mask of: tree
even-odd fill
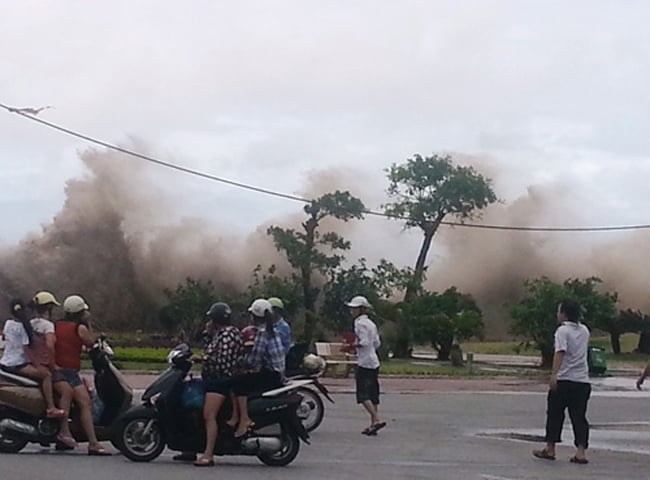
[[[167,304],[159,310],[159,319],[163,327],[169,334],[180,330],[190,338],[194,338],[196,334],[202,331],[205,320],[205,313],[212,304],[217,301],[217,296],[212,282],[199,280],[188,277],[184,284],[179,284],[174,290],[166,289],[163,292],[167,299]]]
[[[310,342],[313,336],[316,320],[315,304],[320,290],[313,285],[313,276],[316,271],[325,275],[332,269],[339,266],[344,256],[338,253],[326,253],[322,251],[323,247],[331,252],[348,250],[351,244],[335,232],[320,233],[318,229],[322,220],[328,217],[332,217],[346,222],[352,219],[362,219],[365,209],[362,202],[348,192],[342,192],[338,191],[326,194],[306,204],[303,209],[307,216],[307,220],[302,223],[302,231],[271,226],[266,232],[273,237],[276,248],[285,253],[291,266],[298,271],[301,285],[306,318],[303,341]]]
[[[360,258],[358,263],[348,268],[339,267],[330,271],[328,280],[324,288],[324,297],[321,311],[324,317],[328,319],[332,327],[338,331],[343,331],[350,322],[348,308],[344,305],[354,295],[364,295],[374,307],[379,321],[385,310],[383,300],[387,299],[393,295],[396,290],[404,290],[412,274],[411,269],[399,269],[385,259],[380,260],[378,265],[371,268],[367,266],[365,258]]]
[[[247,299],[254,298],[261,298],[278,297],[282,299],[285,307],[284,310],[287,315],[294,315],[303,303],[302,292],[298,276],[284,277],[278,276],[276,266],[272,265],[268,268],[267,272],[262,273],[262,269],[261,265],[257,265],[253,272],[253,281],[248,287]]]
[[[430,343],[437,351],[439,360],[448,360],[454,343],[474,337],[483,338],[484,324],[482,318],[482,313],[471,295],[459,292],[454,286],[441,293],[425,292],[409,303],[405,305],[405,312],[410,318],[413,340],[417,342],[423,342]]]
[[[394,164],[386,170],[389,183],[387,193],[396,200],[384,206],[385,213],[391,217],[404,220],[406,228],[418,227],[423,231],[424,237],[415,266],[413,279],[406,290],[404,301],[411,301],[420,291],[424,276],[426,260],[433,238],[442,221],[449,215],[462,221],[478,216],[477,212],[497,200],[491,186],[491,180],[483,177],[471,167],[457,166],[453,165],[451,157],[434,155],[426,158],[416,154],[403,165]]]
[[[552,365],[552,361],[554,350],[554,333],[557,327],[556,311],[559,303],[564,300],[573,300],[580,305],[582,314],[580,319],[590,327],[604,329],[608,321],[616,315],[615,306],[617,299],[617,294],[608,292],[601,293],[596,289],[602,281],[595,277],[584,279],[567,279],[562,284],[556,283],[545,277],[526,281],[524,285],[527,293],[525,297],[517,303],[510,306],[510,314],[513,320],[511,327],[511,332],[516,335],[521,335],[531,340],[533,344],[541,353],[543,367],[548,368]]]
[[[650,354],[650,317],[637,310],[628,309],[626,310],[621,310],[616,318],[612,320],[612,324],[608,325],[610,334],[612,341],[612,349],[615,354],[620,354],[620,334],[631,332],[639,332],[639,338],[636,351],[640,353]]]

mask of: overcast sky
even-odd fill
[[[566,192],[567,202],[584,202],[582,224],[650,223],[650,133],[650,3],[643,1],[340,1],[249,1],[169,2],[165,1],[45,2],[1,0],[0,24],[0,102],[15,106],[55,105],[40,117],[110,142],[137,146],[166,160],[234,180],[290,193],[304,193],[309,176],[324,169],[341,170],[350,190],[372,193],[368,206],[378,208],[385,186],[382,169],[415,153],[454,152],[477,156],[506,203],[520,196],[529,186],[561,183],[574,187],[577,193]],[[88,147],[83,141],[47,129],[18,116],[0,110],[0,243],[13,243],[51,220],[63,203],[66,180],[87,174],[77,154]],[[219,221],[246,232],[267,219],[297,210],[296,204],[150,167],[143,176],[178,200],[179,215],[210,216],[212,205],[229,201],[235,207],[219,213]],[[559,210],[556,225],[566,224]]]

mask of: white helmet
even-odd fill
[[[63,308],[66,313],[77,313],[89,309],[89,307],[81,296],[77,295],[71,295],[66,297],[63,303]]]
[[[303,360],[303,366],[310,370],[320,370],[324,368],[325,364],[324,359],[319,356],[310,353],[305,356]]]
[[[356,296],[352,298],[350,302],[346,303],[346,306],[353,308],[358,308],[362,307],[367,308],[371,308],[371,304],[368,301],[364,296]]]
[[[248,310],[251,313],[255,316],[262,318],[266,316],[266,312],[272,313],[272,306],[267,299],[256,299],[251,305]]]

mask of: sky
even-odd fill
[[[39,118],[206,173],[291,194],[313,194],[324,178],[335,177],[335,187],[348,189],[375,209],[386,203],[384,169],[415,154],[449,153],[490,177],[503,206],[512,205],[535,189],[553,192],[553,203],[537,218],[518,217],[519,224],[552,226],[650,224],[650,198],[646,182],[650,172],[650,48],[650,4],[642,1],[344,1],[170,1],[50,2],[0,0],[0,103],[18,107],[52,105]],[[79,155],[91,147],[83,141],[46,128],[14,114],[0,111],[0,245],[12,245],[51,222],[64,203],[66,182],[91,175]],[[132,169],[144,189],[153,188],[167,201],[151,213],[163,223],[190,217],[218,223],[226,231],[247,234],[266,222],[296,214],[299,204],[172,172],[133,159],[122,168]],[[496,211],[488,216],[492,223],[511,223]],[[416,231],[410,244],[416,249],[420,240]]]

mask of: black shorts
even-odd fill
[[[233,379],[229,377],[223,378],[209,378],[204,379],[205,393],[212,393],[219,394],[224,396],[228,396],[232,390],[233,386]]]
[[[78,372],[73,369],[64,368],[57,371],[64,381],[65,380],[73,389],[83,384],[83,382]]]
[[[357,403],[362,403],[369,400],[376,405],[380,403],[379,398],[380,392],[378,378],[379,368],[374,369],[370,369],[362,367],[357,367],[355,376],[356,382],[356,395]]]
[[[280,373],[270,370],[262,369],[261,371],[254,373],[246,374],[235,377],[234,382],[234,391],[237,396],[248,396],[254,393],[267,391],[282,386],[282,377]]]

